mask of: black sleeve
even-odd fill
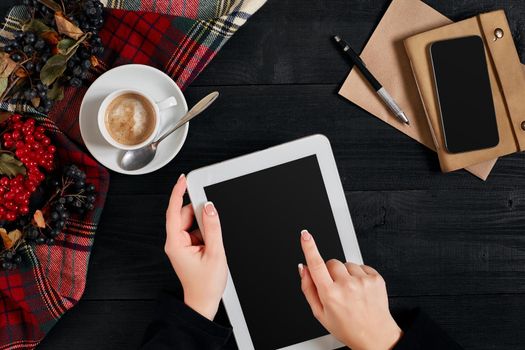
[[[173,295],[165,292],[160,298],[158,307],[153,320],[147,328],[140,350],[171,350],[175,349],[194,350],[217,350],[222,349],[230,337],[232,332],[231,328],[223,327],[207,319],[190,308],[180,301]]]
[[[404,332],[402,337],[393,349],[394,350],[462,350],[462,347],[449,337],[438,325],[419,309],[415,309],[405,316],[403,320],[397,320]]]
[[[207,319],[190,308],[169,293],[165,293],[160,297],[159,305],[153,320],[147,328],[140,350],[169,350],[173,349],[198,350],[219,350],[223,348],[231,336],[232,332],[231,328],[223,327]],[[463,350],[460,346],[453,340],[433,321],[419,309],[416,309],[397,321],[405,333],[392,350]]]

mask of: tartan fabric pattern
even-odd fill
[[[54,105],[48,116],[39,115],[35,109],[29,106],[19,107],[5,103],[0,105],[0,110],[34,113],[51,133],[58,150],[58,157],[63,164],[76,164],[87,173],[87,181],[95,184],[98,194],[94,210],[81,221],[74,217],[68,219],[66,233],[59,236],[53,246],[23,247],[24,262],[17,270],[9,272],[0,271],[0,350],[33,349],[66,311],[77,303],[84,291],[90,254],[109,184],[109,173],[70,140],[82,145],[78,121],[79,106],[88,88],[66,88],[64,99]],[[91,69],[91,82],[109,69],[123,64],[138,63],[152,66],[166,72],[183,91],[208,64],[227,41],[267,0],[106,0],[105,23],[99,34],[106,49],[99,66]],[[10,37],[12,31],[18,30],[29,17],[26,7],[16,6],[10,12],[0,33],[0,43]]]
[[[75,164],[85,172],[87,177],[86,181],[95,185],[97,190],[97,197],[94,210],[81,219],[73,215],[67,221],[66,229],[57,238],[53,246],[41,245],[33,247],[27,244],[22,247],[23,262],[16,271],[0,271],[0,350],[17,349],[33,349],[63,314],[77,303],[84,291],[88,264],[97,226],[104,204],[109,184],[109,172],[80,150],[50,119],[41,116],[36,119],[45,127],[57,148],[57,166]]]

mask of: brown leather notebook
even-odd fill
[[[362,52],[360,56],[366,62],[367,66],[390,93],[404,111],[411,122],[410,126],[406,126],[398,121],[384,105],[375,92],[363,78],[357,69],[352,70],[340,89],[339,94],[390,125],[431,149],[435,150],[434,143],[412,71],[405,49],[403,41],[410,36],[452,23],[448,18],[419,0],[393,0]],[[496,161],[493,159],[465,168],[470,172],[483,180],[487,178]]]
[[[525,78],[504,11],[500,10],[483,14],[410,37],[404,41],[405,46],[426,112],[430,129],[439,158],[442,171],[447,172],[516,152],[525,150]],[[495,147],[460,153],[450,153],[446,148],[432,66],[432,61],[430,55],[430,45],[434,42],[442,40],[464,37],[473,35],[481,37],[484,43],[486,59],[499,135],[499,143]],[[470,132],[477,132],[475,123],[471,128]],[[500,34],[501,38],[495,37],[496,33]]]

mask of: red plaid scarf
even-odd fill
[[[81,150],[61,132],[53,122],[46,118],[40,117],[38,119],[47,130],[57,148],[59,165],[75,164],[87,174],[86,181],[95,185],[98,192],[94,210],[80,220],[75,215],[68,219],[65,232],[58,236],[53,246],[41,245],[34,247],[26,245],[22,248],[23,262],[16,271],[0,271],[0,350],[13,349],[32,349],[37,345],[47,332],[66,311],[77,303],[84,292],[88,263],[97,225],[103,208],[109,184],[109,173]]]
[[[61,162],[76,164],[87,172],[88,180],[96,185],[99,194],[96,209],[81,222],[72,218],[68,222],[66,234],[59,237],[55,246],[25,247],[25,264],[13,272],[0,272],[0,350],[15,349],[33,349],[66,311],[77,303],[84,291],[90,253],[109,183],[109,175],[107,171],[84,153],[61,132],[82,145],[78,122],[78,113],[86,88],[68,88],[62,101],[56,104],[51,111],[48,119],[42,119],[48,129],[53,132]],[[108,0],[104,26],[100,33],[106,50],[101,64],[92,73],[94,79],[112,67],[129,63],[139,63],[153,66],[165,72],[174,79],[183,91],[206,66],[224,44],[266,0],[192,0]],[[0,33],[0,37],[10,30],[19,30],[27,15],[22,7],[13,8],[6,20],[6,26]],[[12,110],[13,106],[1,105],[1,109]]]

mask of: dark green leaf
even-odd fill
[[[79,38],[75,45],[69,50],[67,59],[69,60],[76,52],[81,43],[82,43],[88,39],[91,35],[91,33],[87,33],[85,34]]]
[[[11,154],[1,153],[0,156],[0,174],[6,175],[10,177],[13,177],[19,174],[26,175],[26,169],[23,164],[23,163],[16,159]]]
[[[60,54],[66,56],[66,60],[69,60],[76,52],[80,44],[90,37],[90,33],[87,33],[83,35],[76,41],[75,40],[67,38],[63,39],[57,44]]]
[[[0,77],[0,96],[2,95],[7,88],[8,84],[8,78],[6,77]]]
[[[65,56],[67,56],[70,50],[74,47],[77,42],[76,40],[68,38],[66,38],[61,40],[60,40],[57,46],[59,53]]]
[[[45,32],[53,31],[53,30],[41,21],[37,19],[34,19],[29,22],[25,24],[24,25],[22,29],[24,30],[22,31],[28,31],[37,33],[39,35]]]
[[[67,67],[67,58],[63,55],[58,54],[51,57],[42,68],[40,74],[40,78],[43,84],[48,86],[52,84],[58,78],[63,74]]]
[[[56,12],[58,12],[62,11],[62,10],[61,6],[52,0],[38,0],[38,2],[48,7]]]
[[[61,100],[64,98],[64,88],[57,82],[56,81],[48,91],[47,95],[49,99],[54,101]]]

